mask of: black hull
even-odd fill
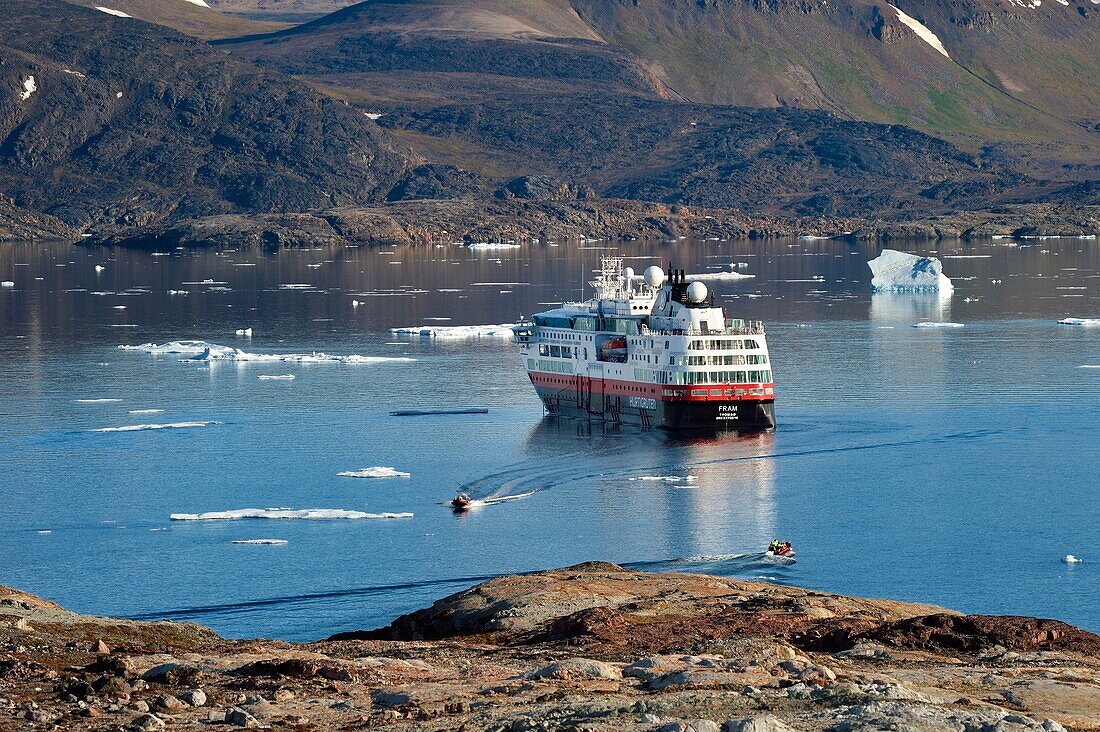
[[[773,430],[776,426],[774,400],[704,401],[665,401],[654,399],[608,396],[601,405],[593,398],[593,405],[578,404],[572,393],[536,388],[547,412],[556,416],[593,420],[611,423],[655,427],[671,430],[723,431],[747,433]]]

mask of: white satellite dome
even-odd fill
[[[703,302],[707,299],[708,291],[706,285],[701,282],[696,281],[691,283],[687,288],[687,294],[688,300],[692,303],[698,304]]]
[[[665,280],[665,273],[659,266],[654,265],[647,267],[643,274],[644,280],[648,285],[655,288],[661,286]]]
[[[635,277],[635,272],[633,268],[628,266],[623,270],[622,274],[625,279],[630,280]]]

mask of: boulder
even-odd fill
[[[190,707],[203,707],[207,702],[207,695],[200,689],[196,689],[181,693],[178,698]]]
[[[146,713],[134,719],[130,726],[130,729],[145,732],[164,729],[166,726],[165,722],[155,715]]]
[[[256,728],[260,727],[260,722],[251,714],[247,711],[238,707],[233,707],[226,710],[224,719],[226,724],[230,724],[246,728]]]
[[[774,716],[765,714],[729,720],[722,725],[722,732],[794,732],[791,728]]]
[[[201,674],[198,668],[189,665],[169,662],[157,666],[145,672],[142,676],[142,680],[165,685],[192,685],[197,681]]]

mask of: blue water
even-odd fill
[[[634,243],[620,248],[636,269],[670,260],[692,272],[743,261],[756,280],[710,283],[731,316],[766,320],[777,383],[779,429],[771,436],[694,438],[545,418],[511,344],[504,339],[437,340],[391,336],[389,326],[508,323],[578,290],[605,250],[563,245],[479,253],[457,248],[148,254],[34,244],[0,245],[0,279],[16,282],[0,299],[0,582],[49,597],[78,612],[197,620],[228,636],[312,639],[343,630],[374,627],[488,576],[601,559],[657,570],[707,571],[853,594],[928,601],[967,611],[1050,616],[1100,631],[1100,449],[1100,370],[1079,367],[1100,364],[1100,329],[1057,325],[1062,316],[1100,317],[1100,246],[1090,241],[1050,240],[1027,246],[980,246],[941,250],[958,289],[952,298],[868,295],[870,248],[831,241]],[[372,364],[196,362],[117,349],[117,345],[199,339],[252,352],[354,354],[416,359]],[[414,513],[412,519],[169,521],[169,514],[271,507]],[[461,488],[480,498],[532,494],[456,516],[443,504]],[[391,418],[390,409],[484,405],[488,415]],[[795,542],[797,564],[770,563],[758,553],[775,536]],[[389,465],[412,477],[374,480],[337,477],[337,472]],[[200,428],[98,433],[105,426],[217,421]],[[914,329],[918,320],[959,321],[963,328]],[[238,545],[232,540],[282,538],[287,545]],[[258,375],[295,374],[293,381],[264,381]],[[1073,567],[1059,561],[1070,552],[1086,560]],[[255,329],[251,340],[233,335],[244,326]],[[280,284],[307,284],[315,289],[279,289]]]

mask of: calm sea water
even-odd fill
[[[657,431],[613,429],[545,418],[508,339],[395,337],[391,326],[501,324],[574,295],[608,249],[567,245],[480,252],[457,246],[418,249],[148,254],[27,243],[0,248],[0,309],[0,582],[47,596],[78,612],[198,620],[229,636],[314,639],[339,630],[373,627],[487,576],[600,559],[663,570],[707,571],[855,594],[929,601],[966,611],[1050,615],[1100,632],[1100,367],[1100,331],[1056,324],[1063,316],[1100,317],[1100,245],[1093,241],[1050,240],[1015,246],[969,246],[939,251],[958,288],[953,297],[868,295],[870,248],[832,241],[635,243],[616,248],[636,269],[670,260],[694,273],[741,261],[755,280],[710,283],[731,317],[762,319],[769,325],[780,428],[770,436],[682,439]],[[252,353],[350,354],[397,359],[368,363],[202,362],[117,348],[194,338]],[[170,514],[273,507],[414,513],[401,519],[169,521]],[[488,406],[487,416],[389,417],[394,408]],[[456,516],[443,504],[462,488],[480,499],[531,494]],[[758,552],[776,536],[795,542],[799,562],[785,567],[764,561]],[[336,473],[385,465],[411,474],[409,478],[354,479]],[[95,432],[101,428],[183,422],[214,423],[178,429]],[[962,328],[913,329],[920,319],[964,323]],[[248,539],[283,539],[284,545],[234,545]],[[1085,559],[1073,567],[1060,562],[1069,552]]]

